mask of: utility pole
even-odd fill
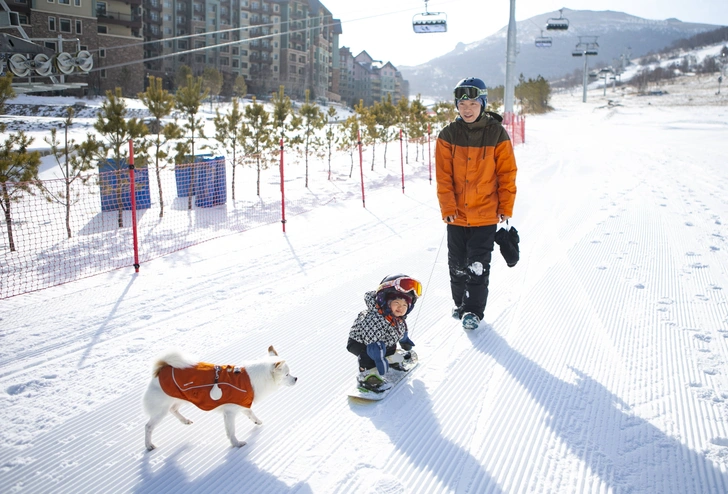
[[[513,113],[514,97],[514,88],[516,53],[516,32],[515,9],[515,0],[510,0],[510,14],[507,35],[506,77],[504,88],[504,114]]]

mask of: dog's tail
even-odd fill
[[[163,356],[156,361],[153,367],[153,376],[158,376],[160,369],[167,365],[177,368],[186,368],[195,366],[198,362],[198,361],[183,355],[177,351],[173,351]]]

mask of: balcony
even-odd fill
[[[104,8],[97,8],[96,15],[99,23],[104,24],[108,24],[119,25],[127,27],[140,29],[142,26],[142,16],[138,14],[115,12],[110,11]]]
[[[145,23],[148,24],[162,25],[163,21],[161,16],[157,14],[158,15],[153,15],[150,11],[146,11],[143,18]]]

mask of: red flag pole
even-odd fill
[[[399,134],[400,145],[401,165],[401,173],[402,189],[403,195],[405,191],[404,174],[404,163],[403,142],[403,134],[402,129],[400,129]]]
[[[130,138],[128,142],[129,146],[129,166],[130,188],[131,203],[132,225],[133,238],[134,260],[134,264],[135,272],[139,273],[139,269],[138,236],[137,225],[136,208],[135,185],[135,172],[133,148],[133,140]]]
[[[361,188],[362,199],[363,207],[366,208],[365,201],[364,177],[363,174],[363,160],[362,149],[361,132],[362,131],[358,130],[358,139],[357,143],[358,147],[360,164]]]
[[[280,182],[281,194],[282,226],[282,230],[284,234],[286,231],[285,226],[286,222],[285,215],[285,203],[284,180],[284,152],[283,137],[280,140]]]

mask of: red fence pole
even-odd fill
[[[280,177],[281,199],[281,214],[282,230],[284,234],[286,231],[285,226],[286,222],[285,215],[285,203],[284,180],[284,152],[283,137],[280,140]]]
[[[363,172],[363,161],[362,148],[361,133],[358,129],[358,140],[357,142],[359,154],[360,167],[361,185],[361,190],[363,207],[366,208],[365,203],[364,179]]]
[[[428,123],[428,161],[429,175],[429,179],[430,185],[432,182],[432,178],[431,157],[431,125],[432,124]]]
[[[129,146],[129,166],[130,188],[131,204],[132,226],[133,238],[134,264],[135,272],[139,273],[139,270],[138,239],[136,208],[135,181],[135,172],[133,148],[133,140],[130,138],[128,142]]]
[[[403,143],[403,134],[402,129],[400,129],[399,134],[400,145],[401,165],[401,173],[402,189],[403,195],[405,191],[404,174],[404,164]]]

